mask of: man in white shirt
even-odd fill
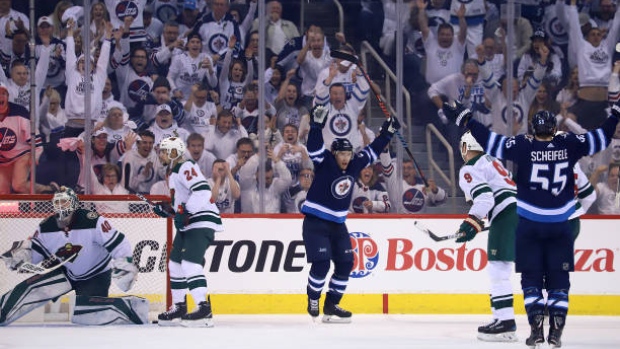
[[[463,57],[465,52],[465,43],[467,35],[467,24],[465,20],[465,11],[463,6],[458,12],[459,24],[459,33],[457,37],[451,24],[442,24],[438,26],[437,32],[437,36],[429,29],[427,16],[425,10],[428,4],[422,0],[417,0],[416,4],[419,10],[418,17],[420,29],[423,39],[424,46],[427,56],[427,63],[425,76],[427,83],[432,84],[438,81],[444,77],[457,72],[463,61]]]

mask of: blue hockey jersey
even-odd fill
[[[314,164],[315,176],[312,184],[307,193],[306,200],[301,209],[302,214],[309,214],[332,222],[343,223],[346,219],[351,201],[354,184],[362,169],[374,163],[380,153],[390,141],[390,137],[382,133],[370,144],[354,155],[346,170],[340,170],[335,157],[325,146],[322,134],[322,129],[318,127],[311,127],[308,138],[307,147],[309,155]]]
[[[566,221],[575,210],[574,174],[573,169],[575,164],[581,157],[594,154],[606,148],[609,144],[614,133],[618,118],[612,115],[605,122],[601,127],[584,134],[577,134],[569,133],[556,136],[550,141],[539,141],[530,135],[520,135],[509,138],[490,131],[482,124],[474,120],[469,121],[468,126],[471,130],[472,134],[488,154],[500,159],[513,161],[518,168],[515,172],[517,187],[517,211],[518,215],[530,220],[540,222],[557,222]]]

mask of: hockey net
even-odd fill
[[[172,220],[162,218],[152,213],[150,206],[133,195],[121,196],[91,196],[79,196],[81,207],[98,212],[102,216],[108,218],[112,226],[125,235],[132,245],[134,262],[140,271],[137,281],[131,290],[125,294],[112,283],[109,296],[133,295],[146,298],[150,301],[150,319],[168,307],[169,289],[167,278],[167,254],[172,241]],[[11,248],[13,241],[23,240],[34,234],[37,227],[44,219],[54,214],[51,202],[51,195],[13,195],[11,196],[0,196],[0,253],[4,253]],[[55,303],[51,303],[44,308],[42,317],[44,321],[60,321],[69,319],[71,292]],[[11,271],[4,265],[0,265],[0,296],[33,274]],[[170,199],[162,196],[150,196],[151,201],[165,201]]]

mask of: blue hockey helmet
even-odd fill
[[[532,131],[535,136],[546,137],[554,135],[556,130],[556,124],[557,124],[555,115],[551,111],[543,110],[536,113],[532,118],[531,123]]]
[[[335,138],[331,145],[331,150],[332,152],[343,151],[353,151],[353,147],[349,140],[344,138]]]

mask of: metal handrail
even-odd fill
[[[370,54],[381,67],[385,71],[384,90],[386,94],[385,98],[382,97],[391,114],[397,115],[391,104],[391,96],[392,90],[391,85],[392,81],[395,84],[399,82],[396,76],[372,46],[366,41],[361,42],[360,57],[362,64],[367,68],[367,54]],[[403,87],[402,89],[404,98],[405,116],[404,118],[399,118],[402,124],[404,120],[404,125],[407,130],[411,130],[411,98],[407,89]],[[408,143],[412,143],[412,136],[411,132],[406,132],[406,135]],[[366,104],[367,111],[367,115],[370,115],[369,111],[370,107],[369,103]]]
[[[445,138],[442,134],[433,124],[429,123],[426,127],[426,143],[428,159],[430,174],[430,178],[434,178],[434,170],[437,170],[441,178],[449,185],[452,198],[456,196],[456,190],[455,169],[453,149],[449,142]],[[432,140],[431,138],[433,133],[446,149],[448,154],[449,168],[449,175],[447,176],[434,159],[433,153]]]
[[[339,19],[339,25],[338,27],[340,32],[344,33],[344,13],[343,8],[341,4],[338,0],[333,0],[335,6],[337,7]],[[300,0],[301,5],[300,6],[300,32],[305,31],[305,3],[310,0]]]

